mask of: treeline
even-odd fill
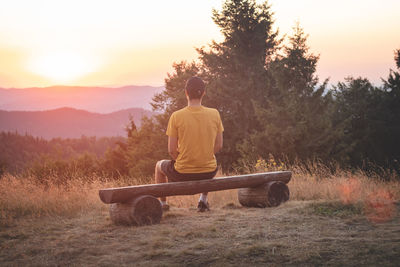
[[[291,35],[284,39],[278,38],[278,32],[273,30],[273,14],[267,2],[259,4],[252,0],[227,0],[220,11],[213,10],[212,18],[225,38],[222,42],[213,42],[208,46],[197,49],[199,56],[195,62],[188,63],[184,61],[173,65],[174,71],[165,78],[166,89],[154,97],[152,104],[154,110],[161,114],[144,121],[139,130],[132,124],[128,133],[127,143],[114,151],[116,160],[123,159],[125,168],[132,175],[143,174],[152,175],[156,160],[167,157],[165,129],[171,113],[185,106],[186,102],[183,90],[186,80],[192,76],[201,76],[207,83],[204,105],[219,109],[225,127],[224,138],[224,149],[217,156],[219,163],[225,171],[251,166],[260,158],[267,159],[272,155],[276,160],[288,163],[314,161],[320,161],[329,166],[340,166],[344,168],[360,168],[366,171],[378,171],[382,168],[400,171],[400,50],[395,51],[396,70],[391,70],[381,86],[374,86],[365,78],[348,78],[328,89],[328,79],[320,82],[316,74],[316,67],[320,56],[312,54],[307,44],[307,36],[299,25],[295,26]]]

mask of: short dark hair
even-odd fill
[[[201,78],[194,76],[195,77],[191,77],[186,83],[185,89],[189,97],[189,99],[200,99],[205,90],[205,84]]]

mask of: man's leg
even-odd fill
[[[201,194],[199,198],[198,207],[197,207],[199,212],[209,211],[209,206],[207,198],[208,192],[205,192],[201,193]]]
[[[163,160],[156,162],[155,173],[155,182],[158,183],[166,183],[167,181],[167,177],[164,173],[161,168],[161,164]],[[166,202],[166,197],[160,197],[160,199],[162,202]]]
[[[208,192],[205,192],[201,193],[199,200],[199,201],[203,201],[205,203],[209,202],[207,200],[207,198]]]

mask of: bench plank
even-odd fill
[[[231,176],[206,180],[179,182],[175,182],[159,184],[153,184],[103,189],[99,190],[100,199],[106,204],[115,203],[125,203],[138,196],[143,195],[150,195],[157,197],[183,195],[191,195],[200,193],[232,189],[254,187],[273,181],[280,181],[285,183],[289,182],[292,175],[290,171],[280,171],[276,172],[269,172],[245,175]]]

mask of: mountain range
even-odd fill
[[[52,86],[50,87],[36,87],[20,89],[8,89],[0,88],[0,110],[13,111],[38,111],[51,110],[65,107],[69,107],[81,110],[98,113],[109,113],[121,110],[133,108],[133,107],[151,110],[150,102],[155,93],[160,93],[165,87],[139,86],[127,86],[115,88],[105,87],[60,86]]]
[[[125,128],[129,122],[131,116],[136,124],[139,128],[142,116],[151,116],[155,113],[141,108],[132,108],[106,114],[95,113],[83,110],[79,110],[71,108],[59,108],[59,109],[44,111],[8,111],[0,110],[0,131],[11,132],[17,132],[21,134],[28,134],[37,137],[41,137],[48,139],[59,137],[64,138],[78,138],[83,135],[88,136],[95,136],[99,137],[108,136],[126,136]]]
[[[52,86],[50,87],[36,87],[20,89],[13,88],[9,89],[0,88],[0,131],[11,131],[48,139],[60,137],[65,138],[78,138],[82,136],[126,136],[125,129],[131,115],[137,126],[140,126],[142,116],[153,116],[150,103],[154,95],[162,91],[164,87],[140,86],[127,86],[115,88],[105,87],[61,86]]]

